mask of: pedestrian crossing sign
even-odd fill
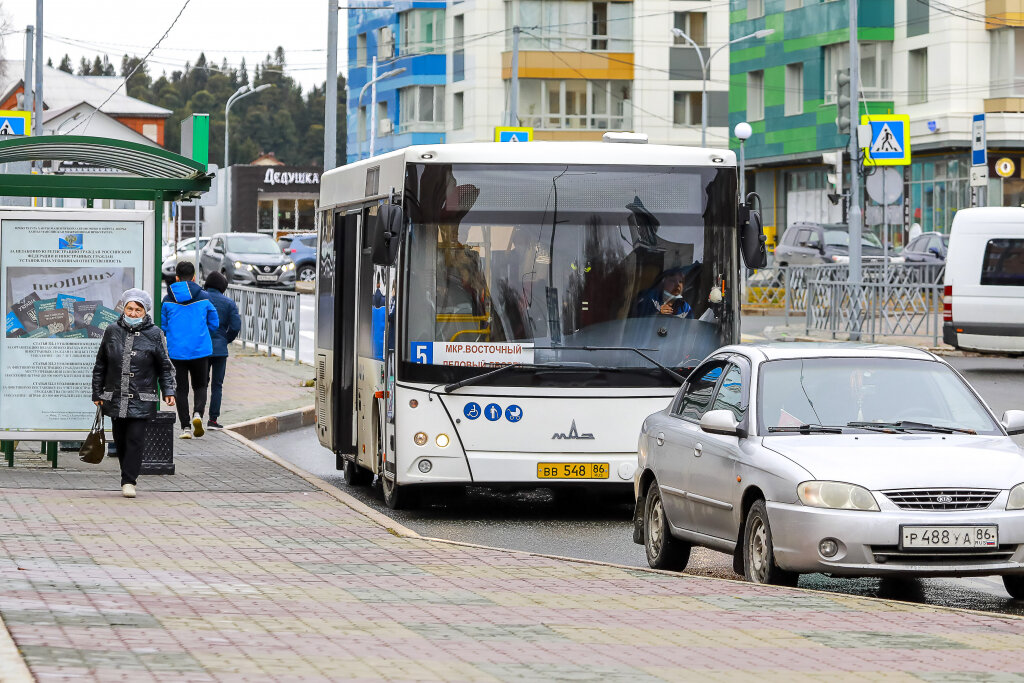
[[[911,161],[909,126],[909,116],[903,115],[861,115],[861,125],[869,125],[871,130],[870,145],[864,149],[864,166],[908,165]]]
[[[532,141],[533,137],[533,127],[496,127],[494,141],[499,142],[523,142]]]
[[[0,140],[12,136],[27,136],[31,134],[31,114],[28,112],[0,110]]]

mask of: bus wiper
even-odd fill
[[[563,347],[565,346],[551,347],[561,350],[607,351],[630,351],[639,355],[663,371],[675,380],[681,384],[685,383],[686,378],[644,353],[643,351],[655,351],[655,349],[640,349],[633,347],[588,346],[576,347]]]
[[[887,423],[866,423],[876,427],[885,427],[893,429],[907,431],[905,430],[927,431],[939,433],[952,433],[977,434],[976,430],[965,428],[960,428],[936,425],[921,422],[902,420],[897,422]],[[861,422],[854,425],[852,422],[850,426],[860,426]]]
[[[839,434],[843,433],[843,427],[826,426],[818,424],[804,424],[797,426],[769,426],[767,432],[772,433],[780,432],[808,434],[813,433],[822,433]]]
[[[580,372],[618,372],[621,368],[598,366],[587,364],[540,364],[516,363],[498,367],[474,376],[443,386],[444,393],[449,393],[463,387],[477,384],[491,377],[495,376],[513,368],[530,369],[541,371]]]

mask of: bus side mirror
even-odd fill
[[[404,220],[404,214],[401,206],[390,204],[384,204],[379,207],[373,227],[372,262],[378,266],[391,266],[395,262],[400,241],[401,230]]]
[[[749,269],[755,269],[764,268],[767,264],[766,237],[763,231],[763,226],[760,211],[752,209],[751,197],[755,198],[760,206],[760,198],[754,193],[750,193],[747,198],[747,203],[740,205],[738,213],[739,241],[740,250],[745,266]]]

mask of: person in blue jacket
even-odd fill
[[[187,439],[204,436],[203,416],[206,408],[210,359],[213,353],[212,338],[213,331],[218,329],[220,323],[218,315],[206,292],[194,282],[195,268],[191,262],[179,261],[176,267],[176,281],[169,286],[169,291],[161,303],[161,327],[165,333],[170,357],[175,368],[176,382],[176,407],[183,431],[179,438]],[[190,421],[188,389],[190,383],[194,394],[194,410]]]
[[[222,394],[227,362],[229,354],[228,346],[237,336],[241,329],[241,320],[236,303],[229,297],[224,294],[228,286],[226,275],[215,271],[208,275],[204,284],[204,288],[218,315],[220,323],[217,329],[212,331],[213,350],[210,365],[211,376],[209,418],[206,426],[216,429],[222,428],[218,421],[221,411]]]

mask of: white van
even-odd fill
[[[1024,353],[1024,207],[983,207],[963,209],[955,214],[951,229],[944,281],[943,316],[943,341],[959,349],[986,352]]]

